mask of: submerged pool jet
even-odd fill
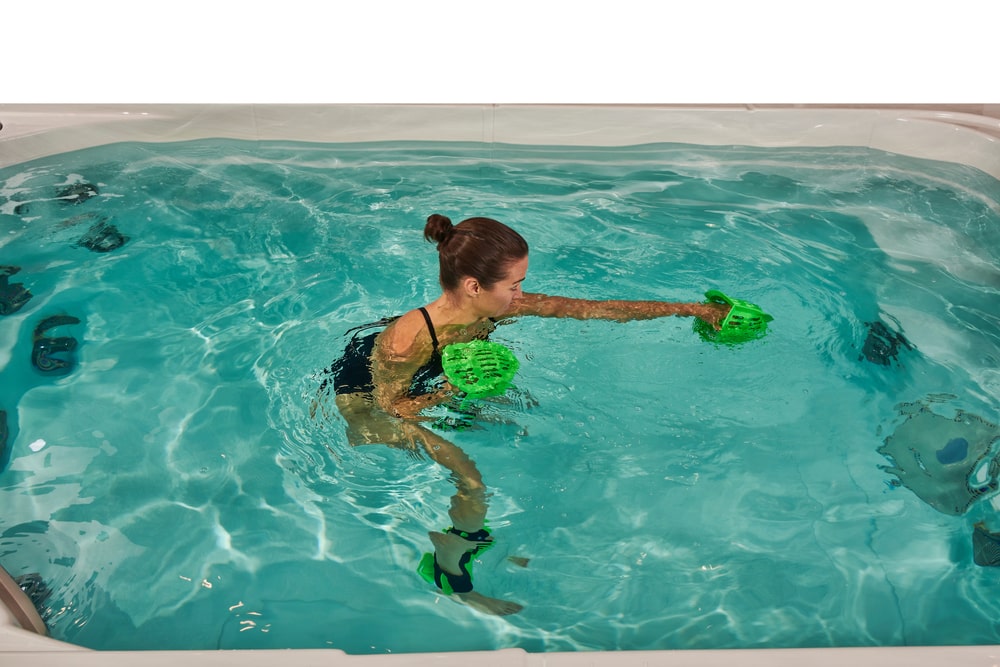
[[[864,323],[868,330],[868,334],[862,348],[862,353],[858,360],[865,359],[878,365],[889,366],[893,360],[898,362],[898,356],[901,348],[912,350],[916,348],[905,337],[901,332],[890,329],[884,322],[879,320]]]
[[[23,216],[37,213],[36,204],[42,204],[43,208],[46,202],[53,201],[64,207],[78,205],[101,193],[99,189],[95,184],[87,182],[78,182],[65,185],[58,189],[52,198],[48,197],[21,202],[14,207],[14,214]]]
[[[993,451],[995,443],[1000,442],[1000,428],[975,415],[959,410],[954,418],[948,418],[931,412],[926,406],[918,404],[904,404],[902,414],[910,414],[877,451],[891,460],[894,465],[880,467],[898,478],[898,483],[908,488],[935,509],[949,515],[963,515],[976,500],[998,489],[998,476],[1000,472],[1000,453]]]
[[[68,185],[60,189],[57,193],[56,198],[64,205],[75,205],[83,202],[98,194],[99,190],[96,185],[86,182],[80,182]]]
[[[8,315],[18,311],[22,307],[32,298],[31,292],[24,287],[23,283],[8,283],[9,277],[20,271],[20,267],[12,266],[0,265],[0,315]]]
[[[94,252],[105,253],[118,249],[128,241],[129,237],[122,234],[115,225],[108,223],[106,218],[101,218],[90,227],[86,234],[77,241],[76,246],[84,247]]]
[[[9,438],[9,430],[7,412],[4,410],[0,409],[0,473],[5,469],[7,461],[7,446]]]
[[[979,522],[974,525],[973,535],[972,538],[974,562],[978,565],[986,567],[1000,565],[1000,533],[993,532],[989,531],[984,522]]]
[[[54,353],[71,352],[77,348],[78,341],[71,336],[53,337],[44,336],[44,332],[57,326],[81,323],[78,318],[66,315],[57,315],[46,318],[36,326],[33,336],[33,346],[31,358],[32,363],[37,370],[46,375],[65,375],[73,371],[74,361],[70,354],[65,358],[54,357]]]

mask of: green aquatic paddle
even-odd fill
[[[474,340],[466,343],[455,343],[445,346],[442,351],[442,363],[446,377],[454,386],[466,394],[466,398],[475,399],[502,395],[509,386],[519,366],[519,362],[509,348],[494,342],[482,340]]]
[[[720,324],[720,329],[716,330],[708,323],[696,317],[694,324],[695,331],[706,341],[727,344],[737,344],[763,337],[767,332],[767,323],[773,320],[772,316],[766,313],[757,305],[747,301],[728,297],[719,290],[710,290],[704,294],[710,303],[723,303],[731,306],[730,311]]]

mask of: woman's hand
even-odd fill
[[[727,304],[712,302],[714,303],[696,304],[692,304],[696,312],[691,313],[695,316],[711,325],[718,332],[721,328],[721,323],[731,310],[731,306]]]
[[[434,392],[414,397],[408,396],[402,396],[391,402],[391,408],[388,412],[398,418],[409,421],[424,421],[428,419],[418,414],[423,410],[452,400],[459,390],[446,381],[441,387]]]

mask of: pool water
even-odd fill
[[[1000,182],[973,168],[856,148],[771,149],[663,144],[601,149],[430,143],[344,145],[204,140],[172,144],[117,144],[59,155],[0,170],[0,257],[10,312],[0,317],[0,402],[8,431],[0,458],[0,562],[15,576],[38,572],[49,591],[42,604],[53,637],[97,649],[336,648],[358,654],[521,648],[534,651],[990,644],[1000,642],[1000,569],[973,563],[973,523],[1000,530],[991,488],[963,514],[942,513],[898,481],[878,447],[916,410],[950,417],[967,412],[996,425],[1000,375]],[[440,595],[414,572],[432,530],[445,528],[452,485],[443,468],[387,447],[350,448],[335,409],[309,414],[324,368],[340,354],[349,328],[426,303],[438,295],[435,248],[422,239],[423,221],[435,211],[452,217],[493,216],[521,231],[533,249],[525,290],[582,297],[698,301],[709,288],[757,303],[775,318],[765,338],[733,347],[704,342],[682,318],[625,323],[528,318],[500,327],[492,337],[514,349],[522,365],[505,399],[481,402],[475,428],[445,433],[475,460],[491,491],[489,521],[499,543],[474,564],[477,591],[524,604],[522,613],[503,618],[481,615]],[[77,342],[48,348],[46,373],[31,364],[39,340]],[[993,448],[973,475],[989,488]]]

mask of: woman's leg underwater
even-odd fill
[[[418,424],[393,418],[374,407],[360,395],[349,394],[336,397],[337,407],[347,422],[348,438],[351,445],[378,444],[423,451],[434,461],[449,470],[457,492],[452,496],[449,514],[455,532],[430,532],[429,536],[435,548],[434,557],[437,566],[452,577],[461,578],[468,575],[468,564],[472,555],[493,540],[480,531],[484,528],[487,511],[487,488],[475,463],[461,448],[438,434]],[[454,596],[463,602],[485,613],[507,615],[521,610],[522,606],[517,603],[484,596],[472,590],[469,582],[470,591],[455,591]],[[467,540],[463,534],[473,538]]]

